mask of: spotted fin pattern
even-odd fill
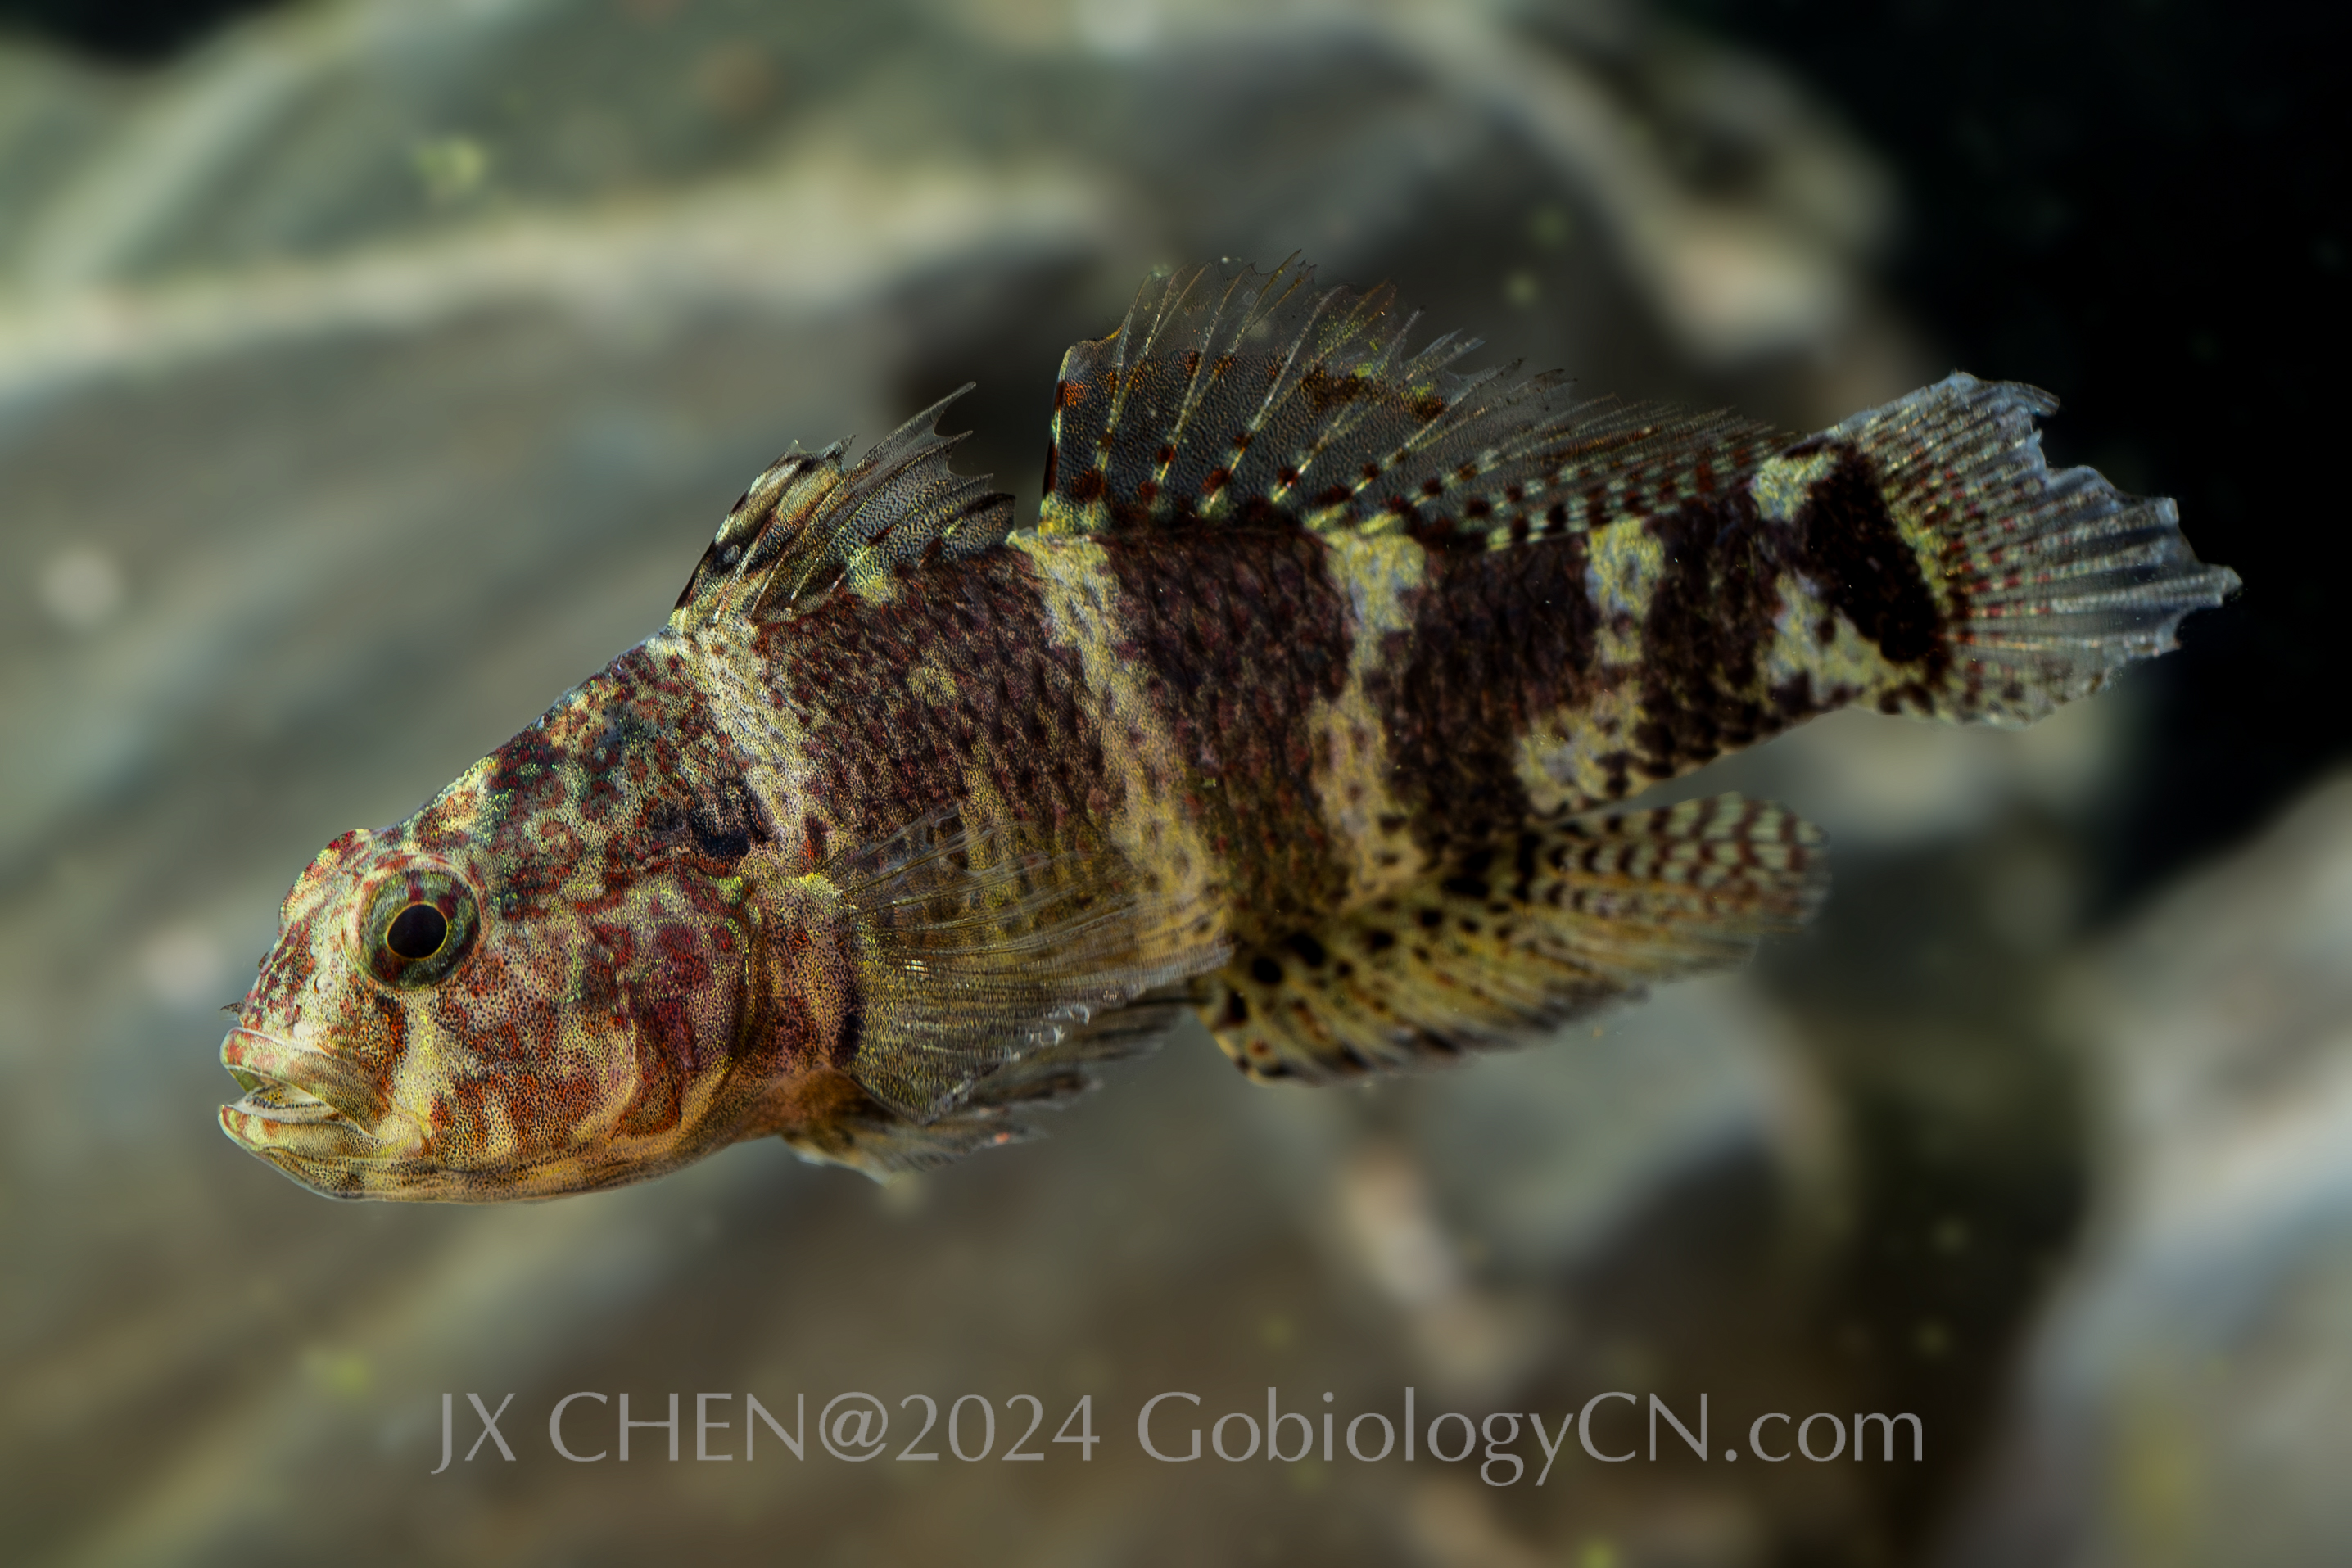
[[[1645,983],[1731,967],[1744,960],[1762,936],[1799,927],[1827,890],[1822,835],[1779,806],[1728,794],[1658,810],[1580,815],[1530,826],[1507,843],[1436,866],[1414,886],[1290,936],[1269,949],[1238,954],[1213,980],[1203,1011],[1222,1049],[1253,1078],[1316,1081],[1445,1062],[1470,1050],[1522,1043],[1566,1019],[1635,993]]]
[[[887,601],[894,573],[923,563],[962,559],[1000,545],[1011,528],[1010,496],[989,490],[985,477],[955,474],[950,455],[968,435],[938,436],[935,425],[949,405],[972,389],[969,382],[904,423],[853,465],[844,462],[846,441],[807,454],[795,447],[764,471],[732,507],[674,606],[670,628],[680,632],[735,617],[754,619],[798,613],[840,584],[869,601]]]
[[[1773,447],[1770,430],[1724,413],[1693,414],[1601,400],[1575,402],[1559,371],[1511,382],[1512,365],[1462,374],[1448,368],[1481,344],[1449,333],[1407,356],[1404,342],[1417,317],[1402,312],[1393,287],[1311,289],[1313,269],[1292,261],[1263,276],[1249,268],[1223,279],[1202,267],[1148,279],[1116,334],[1069,350],[1057,385],[1041,532],[1097,534],[1147,526],[1300,524],[1316,532],[1402,533],[1436,548],[1498,548],[1645,515],[1727,488]]]
[[[2215,606],[2240,586],[2235,572],[2199,561],[2181,535],[2173,500],[2124,496],[2093,468],[2049,469],[2033,420],[2055,412],[2058,400],[2037,388],[1954,374],[1939,383],[1847,420],[1779,461],[1820,469],[1807,486],[1830,504],[1843,476],[1849,488],[1867,483],[1940,583],[1953,656],[1949,672],[1932,693],[1931,711],[1943,717],[2020,725],[2099,687],[2122,666],[2174,648],[2179,623],[2190,611]],[[1866,465],[1839,463],[1844,452],[1859,453]]]
[[[1253,1077],[1332,1082],[1517,1042],[1655,980],[1724,967],[1804,918],[1824,884],[1821,837],[1780,809],[1730,798],[1633,811],[1627,798],[1822,713],[1854,706],[1952,720],[2025,721],[2170,645],[2179,619],[2237,585],[2189,553],[2169,501],[2125,498],[2089,470],[2051,471],[2032,429],[2047,395],[1958,377],[1795,441],[1734,419],[1572,401],[1561,377],[1454,370],[1473,342],[1444,337],[1415,349],[1392,290],[1322,289],[1291,262],[1266,275],[1192,269],[1149,280],[1118,330],[1065,357],[1041,518],[1014,530],[1005,497],[951,470],[933,407],[851,464],[842,445],[785,455],[730,511],[663,630],[590,678],[402,824],[336,841],[304,876],[222,1053],[246,1096],[221,1113],[231,1138],[331,1194],[472,1200],[544,1196],[647,1178],[752,1135],[884,1174],[1027,1135],[1027,1113],[1083,1088],[1092,1063],[1158,1038],[1175,987]],[[444,946],[392,940],[421,922]]]

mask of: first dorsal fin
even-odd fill
[[[1319,531],[1403,532],[1432,545],[1497,548],[1550,533],[1596,528],[1728,486],[1774,450],[1771,431],[1723,413],[1692,414],[1603,400],[1575,402],[1559,371],[1512,382],[1513,365],[1461,374],[1450,367],[1480,344],[1448,333],[1408,355],[1404,344],[1416,318],[1399,306],[1393,287],[1312,289],[1313,270],[1292,258],[1264,276],[1249,268],[1225,277],[1202,267],[1147,279],[1118,332],[1067,351],[1057,387],[1041,530],[1051,535],[1203,524],[1297,525]]]
[[[1002,542],[1012,526],[1011,497],[990,490],[985,477],[956,474],[949,458],[966,435],[940,436],[935,424],[949,405],[972,389],[970,382],[905,423],[853,465],[845,462],[845,441],[806,454],[795,446],[760,476],[730,511],[675,605],[671,625],[681,630],[733,616],[758,618],[791,615],[841,584],[868,595],[887,594],[888,579],[900,567],[978,554]]]

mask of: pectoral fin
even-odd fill
[[[1057,1044],[1033,1051],[984,1075],[965,1099],[930,1123],[912,1123],[883,1104],[845,1076],[835,1080],[835,1092],[808,1095],[772,1127],[803,1160],[850,1166],[877,1179],[949,1164],[980,1150],[1029,1141],[1041,1134],[1035,1114],[1061,1108],[1097,1087],[1097,1066],[1152,1051],[1190,1010],[1182,1002],[1144,998],[1070,1030]]]
[[[974,1097],[983,1085],[1151,988],[1214,967],[1228,951],[1194,911],[1141,893],[1126,861],[1111,849],[1024,853],[1007,833],[972,832],[950,817],[928,820],[798,880],[799,928],[821,932],[819,965],[840,972],[836,1063],[874,1101],[916,1124],[932,1123]]]

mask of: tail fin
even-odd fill
[[[1953,374],[1939,383],[1851,418],[1793,451],[1859,448],[1877,477],[1883,504],[1941,593],[1953,660],[1926,705],[1939,717],[2020,725],[2100,687],[2116,669],[2175,647],[2178,624],[2191,611],[2217,606],[2241,585],[2235,572],[2200,562],[2182,536],[2172,499],[2126,497],[2090,467],[2052,471],[2045,463],[2034,418],[2055,411],[2057,400],[2036,388]]]

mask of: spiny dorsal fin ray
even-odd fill
[[[1199,911],[1143,894],[1122,857],[1109,850],[1023,853],[1005,833],[969,830],[951,813],[923,820],[884,841],[838,856],[816,874],[850,925],[861,1022],[847,1071],[872,1098],[914,1122],[929,1123],[961,1104],[993,1076],[1150,988],[1214,967],[1229,949],[1215,936],[1183,935],[1204,927]]]
[[[1770,430],[1723,413],[1696,415],[1601,400],[1576,402],[1558,371],[1512,382],[1516,365],[1461,374],[1449,367],[1480,344],[1448,333],[1407,357],[1404,342],[1417,318],[1398,306],[1393,287],[1310,289],[1313,270],[1292,258],[1264,276],[1250,268],[1223,277],[1202,267],[1147,279],[1117,333],[1068,350],[1057,386],[1041,532],[1097,533],[1150,526],[1296,524],[1319,531],[1405,532],[1433,545],[1500,547],[1552,533],[1596,528],[1726,486],[1771,453]]]
[[[1405,891],[1293,935],[1263,953],[1240,952],[1211,979],[1202,1014],[1223,1048],[1250,1076],[1317,1082],[1446,1062],[1471,1050],[1525,1044],[1572,1017],[1633,996],[1646,983],[1732,967],[1745,960],[1761,937],[1801,926],[1827,890],[1822,835],[1779,806],[1729,794],[1655,810],[1585,814],[1531,823],[1511,840],[1448,860]]]
[[[940,436],[935,425],[949,405],[972,389],[969,382],[904,423],[853,465],[845,463],[845,441],[807,454],[795,447],[760,475],[723,523],[673,609],[672,626],[707,625],[729,616],[773,618],[796,613],[844,582],[854,591],[882,598],[895,571],[927,560],[964,559],[999,545],[1012,526],[1011,497],[989,490],[985,477],[956,474],[950,456],[967,435]]]

